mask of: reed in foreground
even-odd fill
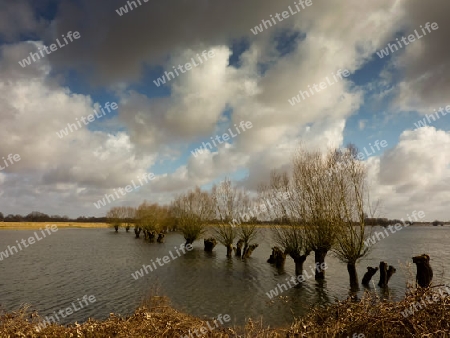
[[[82,324],[72,324],[68,326],[51,325],[39,331],[36,327],[40,320],[39,316],[26,307],[16,312],[0,314],[0,337],[59,337],[98,338],[115,337],[222,337],[335,337],[448,337],[450,333],[450,321],[447,315],[450,309],[450,290],[442,285],[408,292],[401,302],[386,301],[368,293],[359,302],[349,299],[324,307],[313,308],[307,316],[297,320],[288,328],[268,328],[249,320],[245,327],[224,327],[220,325],[207,325],[206,321],[180,312],[172,308],[166,297],[153,297],[132,315],[125,317],[112,314],[104,321],[90,320]],[[215,328],[199,335],[193,334],[203,328],[212,326]],[[209,323],[217,323],[210,319]]]

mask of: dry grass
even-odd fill
[[[257,338],[274,337],[357,337],[360,333],[367,337],[450,337],[450,322],[447,315],[450,308],[450,295],[445,292],[443,297],[406,318],[400,313],[422,299],[437,292],[436,287],[425,290],[415,291],[406,295],[405,299],[399,302],[385,301],[367,293],[361,301],[346,300],[323,308],[319,307],[314,309],[304,318],[296,321],[288,328],[270,329],[249,320],[244,328],[229,328],[219,327],[206,333],[203,337],[253,337]],[[112,314],[105,321],[89,320],[82,324],[73,324],[66,326],[51,325],[39,332],[34,327],[41,320],[37,314],[29,311],[29,308],[24,308],[20,311],[6,314],[0,312],[0,337],[20,337],[49,338],[72,337],[84,338],[129,337],[184,337],[194,330],[206,326],[206,322],[198,318],[179,312],[171,307],[166,298],[153,296],[149,299],[131,316],[123,317]]]
[[[105,223],[89,223],[67,222],[0,222],[0,229],[17,230],[32,230],[41,228],[45,228],[45,226],[49,224],[49,225],[56,224],[58,228],[107,228],[110,226]]]
[[[427,305],[410,315],[405,318],[402,313],[413,305],[436,293],[441,286],[436,286],[428,289],[416,290],[410,290],[402,301],[397,302],[382,300],[375,295],[366,293],[361,301],[354,301],[350,299],[331,305],[326,308],[316,308],[309,313],[307,317],[293,324],[290,330],[290,334],[300,337],[353,337],[361,333],[368,337],[388,337],[392,338],[403,337],[450,337],[450,321],[448,314],[450,307],[450,295],[446,293],[435,302]]]
[[[52,325],[47,327],[39,332],[35,327],[41,319],[36,313],[32,313],[25,308],[17,312],[6,314],[0,314],[0,337],[60,338],[67,337],[90,338],[123,337],[184,337],[194,330],[207,326],[206,322],[192,316],[179,312],[171,307],[165,297],[154,297],[132,315],[127,317],[123,317],[112,314],[105,321],[89,320],[82,324],[72,324],[68,326]],[[210,337],[221,338],[238,336],[235,328],[224,328],[217,321],[218,327],[209,331],[201,337]],[[209,320],[210,325],[214,327],[213,321]],[[277,334],[269,337],[279,337]],[[248,332],[252,332],[251,327]]]

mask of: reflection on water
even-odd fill
[[[312,305],[320,305],[350,296],[360,298],[366,288],[360,286],[358,290],[350,290],[346,265],[339,262],[330,253],[327,257],[326,280],[319,282],[309,278],[303,285],[284,290],[276,300],[271,300],[266,294],[295,274],[293,260],[288,257],[284,269],[277,269],[266,262],[274,245],[268,229],[262,229],[258,242],[259,246],[249,260],[226,259],[226,248],[218,244],[212,253],[204,253],[201,241],[194,242],[194,250],[172,260],[141,278],[134,280],[130,275],[157,258],[167,256],[171,250],[185,241],[180,234],[169,233],[164,244],[146,243],[142,240],[135,240],[133,232],[116,234],[109,229],[60,229],[57,233],[0,262],[0,305],[7,310],[13,310],[25,303],[31,304],[44,316],[69,306],[73,301],[86,295],[95,295],[96,302],[64,319],[62,323],[83,321],[90,317],[101,319],[113,312],[125,315],[132,313],[149,291],[157,288],[161,294],[168,296],[176,308],[200,317],[208,318],[227,313],[233,318],[231,324],[241,325],[250,317],[257,319],[263,316],[264,324],[280,326],[291,322],[293,317],[305,314]],[[415,267],[411,265],[411,257],[423,253],[430,254],[436,282],[449,282],[444,269],[450,265],[450,254],[444,249],[450,236],[450,228],[442,227],[410,227],[381,241],[376,245],[368,258],[357,265],[359,281],[364,274],[367,266],[377,266],[381,260],[396,267],[398,271],[393,275],[388,291],[377,288],[379,273],[375,274],[369,288],[382,297],[401,298],[405,290],[406,282],[414,277]],[[5,230],[0,232],[0,250],[4,251],[8,246],[32,235],[33,231],[19,231]],[[314,255],[310,255],[304,265],[305,270],[314,265]]]

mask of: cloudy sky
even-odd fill
[[[176,194],[198,185],[207,189],[227,176],[250,191],[266,179],[271,169],[288,168],[292,154],[300,143],[311,149],[343,146],[351,142],[361,149],[367,148],[372,198],[382,200],[382,217],[404,217],[415,209],[424,211],[428,220],[438,219],[449,220],[448,203],[450,199],[450,113],[419,127],[417,123],[435,110],[450,104],[450,48],[448,43],[450,2],[446,0],[419,1],[415,0],[312,0],[309,7],[284,0],[194,0],[136,1],[137,8],[130,10],[125,0],[13,0],[0,0],[0,156],[8,162],[8,167],[0,160],[0,212],[26,214],[34,210],[50,214],[100,216],[112,205],[137,205],[144,200],[166,203]],[[97,209],[93,203],[146,174],[154,173],[156,178],[104,208]],[[195,157],[192,152],[205,142],[242,122],[250,121],[254,127]],[[159,86],[154,83],[173,67],[197,60],[203,51],[215,53],[213,57]],[[340,70],[348,70],[350,75],[292,106],[288,100],[333,76]],[[101,108],[106,112],[63,136],[60,131]],[[378,55],[389,43],[403,47],[382,57]],[[255,27],[273,18],[272,25],[255,35]],[[371,150],[376,141],[387,141],[388,147]],[[406,45],[400,41],[412,33],[417,37]],[[107,112],[105,104],[117,103],[118,109]],[[437,30],[424,28],[427,23],[437,23]],[[21,156],[19,161],[7,160],[9,154]],[[69,41],[68,32],[80,36]],[[40,51],[42,57],[30,57]]]

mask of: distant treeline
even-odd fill
[[[14,214],[9,214],[6,216],[0,212],[0,222],[69,222],[92,223],[106,223],[106,217],[88,217],[82,216],[75,219],[70,218],[66,215],[62,216],[58,215],[48,215],[44,213],[34,211],[23,217],[21,214],[12,215]]]
[[[65,215],[64,216],[56,215],[49,215],[41,212],[33,211],[26,216],[9,214],[6,216],[0,211],[0,222],[68,222],[91,223],[107,223],[107,217],[91,217],[81,216],[75,219],[69,217]],[[385,218],[365,218],[366,225],[371,225],[386,226],[401,223],[401,220],[393,219],[393,220]],[[291,222],[287,219],[278,218],[271,220],[259,220],[255,217],[253,217],[248,221],[253,224],[272,224],[289,225]],[[430,222],[434,225],[443,225],[448,223],[439,221]],[[220,220],[211,220],[210,224],[220,223]],[[406,221],[407,224],[413,224],[412,222]],[[129,221],[133,224],[133,219]],[[418,223],[424,223],[423,221]]]

